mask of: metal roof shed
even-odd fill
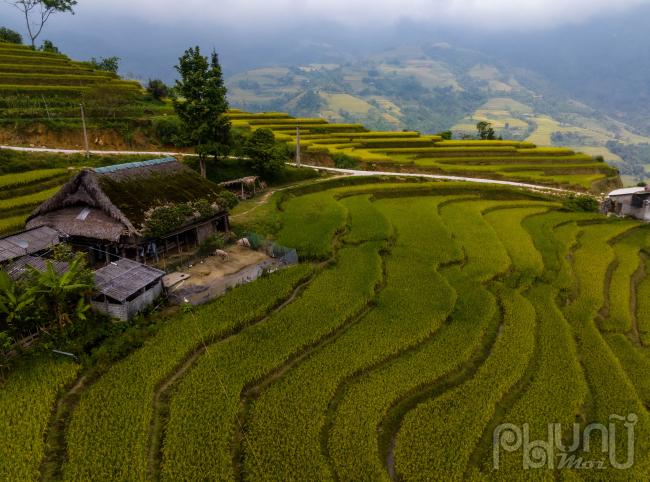
[[[4,263],[26,255],[30,255],[45,251],[60,243],[60,233],[56,230],[46,226],[42,226],[5,237],[0,239],[0,263]]]
[[[94,298],[92,304],[99,311],[124,321],[130,320],[134,316],[153,303],[156,298],[162,294],[162,279],[166,272],[164,272],[128,259],[122,259],[111,263],[95,272],[96,289],[99,295]]]
[[[21,279],[24,275],[28,273],[30,267],[41,272],[45,272],[47,268],[47,264],[51,263],[55,272],[59,275],[61,275],[67,271],[69,266],[68,262],[61,262],[48,260],[40,257],[28,256],[24,256],[9,264],[6,268],[6,272],[12,279],[17,280]]]

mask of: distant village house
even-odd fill
[[[646,187],[635,187],[629,188],[619,189],[611,192],[603,205],[603,213],[612,213],[621,216],[629,216],[641,220],[650,221],[650,188]]]
[[[180,252],[183,248],[196,246],[217,231],[227,231],[229,227],[226,195],[233,197],[222,188],[200,176],[194,171],[173,158],[167,158],[84,170],[62,187],[60,191],[33,212],[27,222],[27,229],[48,227],[65,234],[74,248],[88,251],[94,263],[105,263],[123,257],[143,262],[154,260],[167,252]]]

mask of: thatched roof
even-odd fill
[[[28,219],[28,227],[48,225],[56,228],[67,234],[114,241],[122,235],[140,235],[146,211],[159,205],[184,203],[205,199],[211,202],[218,201],[221,189],[217,185],[199,176],[196,172],[172,158],[156,160],[124,164],[82,171],[65,185],[61,189],[57,194],[37,208]]]

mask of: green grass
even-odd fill
[[[634,288],[632,284],[632,277],[639,266],[643,262],[640,256],[641,250],[649,246],[649,236],[650,232],[646,229],[640,229],[618,241],[613,247],[616,255],[616,259],[607,294],[609,303],[608,316],[601,321],[601,328],[606,331],[615,331],[621,333],[629,333],[632,329],[631,293]]]
[[[646,345],[650,328],[650,272],[646,254],[647,229],[642,223],[562,210],[559,199],[510,188],[460,183],[353,177],[300,184],[275,193],[267,204],[250,201],[235,210],[234,223],[298,247],[304,257],[329,260],[316,268],[303,264],[232,291],[208,305],[168,319],[146,344],[119,362],[83,392],[65,433],[67,452],[63,470],[64,480],[179,480],[391,480],[386,468],[394,466],[399,480],[550,480],[558,474],[546,470],[522,471],[522,451],[500,453],[499,472],[492,470],[492,433],[500,423],[529,424],[531,440],[547,438],[548,423],[561,423],[568,443],[572,424],[609,423],[610,414],[638,413],[635,466],[626,472],[606,469],[596,475],[606,480],[645,480],[650,472],[650,359]],[[207,348],[166,392],[162,405],[154,405],[156,391],[196,349]],[[43,415],[18,443],[42,449]],[[617,460],[625,459],[625,430],[616,426]],[[28,402],[28,408],[42,403],[39,413],[51,413],[56,397]],[[274,308],[310,275],[310,281],[281,309]],[[572,480],[586,472],[563,471],[561,476]],[[602,453],[577,451],[582,457],[599,458]],[[0,437],[0,453],[14,442]],[[152,440],[162,440],[161,453],[153,451]],[[29,459],[28,470],[38,469],[37,459]]]
[[[256,442],[255,457],[248,457],[244,469],[248,478],[256,480],[268,476],[276,480],[304,479],[323,480],[331,478],[327,461],[320,454],[320,436],[327,417],[328,405],[338,386],[350,376],[393,356],[427,338],[440,328],[453,307],[456,297],[454,291],[435,270],[437,265],[450,262],[460,257],[460,253],[448,237],[449,246],[441,245],[434,251],[420,248],[446,232],[435,212],[438,202],[408,201],[379,202],[378,211],[392,222],[400,236],[387,261],[386,274],[391,283],[378,296],[375,309],[346,331],[336,342],[324,348],[278,383],[273,385],[257,399],[249,417],[250,425],[248,433]],[[273,440],[280,430],[287,434],[287,442],[281,448],[274,445]],[[412,286],[412,278],[429,279],[428,283]],[[362,214],[367,208],[356,211],[352,204],[351,215]],[[409,319],[409,324],[394,323],[399,318]],[[281,412],[276,407],[285,407]],[[314,385],[316,379],[322,380]]]
[[[325,259],[333,254],[333,239],[336,233],[344,228],[346,217],[346,210],[334,200],[330,193],[317,193],[309,195],[291,199],[284,204],[283,226],[278,235],[277,240],[279,244],[297,249],[300,256],[312,259]]]
[[[476,444],[480,439],[484,428],[494,414],[496,405],[501,399],[523,375],[534,350],[535,312],[531,304],[517,292],[500,287],[497,292],[504,311],[501,333],[485,362],[472,379],[434,400],[422,404],[407,414],[399,430],[395,452],[397,473],[402,477],[409,480],[441,478],[448,480],[461,480]]]
[[[263,316],[281,300],[287,298],[297,284],[312,272],[309,266],[301,265],[270,276],[236,289],[225,296],[186,315],[181,315],[165,324],[153,339],[137,352],[116,364],[89,390],[83,394],[74,412],[66,438],[68,457],[64,466],[64,480],[110,479],[115,480],[144,480],[147,476],[147,458],[149,427],[152,419],[154,390],[190,354],[212,340],[222,337],[242,328]]]
[[[322,272],[310,285],[299,299],[265,321],[224,342],[201,359],[194,370],[180,383],[176,395],[172,400],[163,456],[162,480],[176,480],[180,478],[218,480],[233,479],[233,466],[230,452],[233,434],[239,428],[238,417],[240,393],[248,386],[265,378],[293,357],[350,322],[356,314],[367,305],[374,295],[374,288],[381,278],[380,259],[378,253],[382,243],[368,243],[360,247],[341,249],[335,266]],[[258,457],[257,445],[248,445],[243,439],[242,448],[248,457]],[[287,460],[273,469],[280,473],[291,462]],[[275,414],[286,411],[286,407],[276,406]]]
[[[388,240],[393,233],[393,226],[389,222],[384,215],[380,213],[371,201],[370,196],[354,196],[343,199],[341,203],[346,209],[349,214],[349,230],[343,238],[344,242],[353,244],[370,241]]]
[[[646,275],[644,279],[639,284],[637,288],[636,299],[637,303],[636,310],[636,318],[641,339],[645,345],[650,345],[650,262],[645,259],[644,267]]]
[[[46,181],[53,178],[59,177],[67,173],[67,169],[60,168],[58,169],[51,169],[35,170],[22,173],[4,175],[0,176],[0,189],[5,189],[7,190],[29,184]]]
[[[0,393],[0,456],[0,479],[7,480],[35,481],[40,479],[39,467],[45,452],[44,439],[54,404],[60,391],[76,378],[79,366],[70,362],[44,357],[37,357],[24,361],[1,386]]]

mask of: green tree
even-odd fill
[[[24,17],[29,37],[30,37],[32,47],[35,48],[36,40],[42,32],[45,25],[53,14],[58,13],[64,13],[68,12],[74,15],[73,7],[79,3],[75,0],[7,0],[9,3],[19,10]]]
[[[169,89],[163,81],[159,79],[149,79],[146,89],[150,96],[154,99],[160,101],[164,98],[169,96]]]
[[[453,134],[452,131],[448,130],[438,133],[438,135],[444,140],[450,140],[453,138]]]
[[[39,50],[44,52],[51,53],[60,54],[60,50],[49,40],[44,40],[42,45]]]
[[[496,140],[496,135],[495,131],[490,123],[485,121],[480,121],[482,122],[477,123],[477,129],[480,139],[485,140]]]
[[[0,27],[0,42],[5,42],[17,44],[22,44],[23,41],[22,37],[19,33],[5,27]]]
[[[5,332],[14,339],[21,334],[26,332],[35,316],[35,309],[36,297],[32,291],[21,288],[4,270],[0,269],[0,330]]]
[[[71,323],[86,320],[86,314],[90,307],[86,300],[87,295],[92,291],[94,283],[92,271],[88,269],[83,253],[79,253],[69,264],[68,269],[61,275],[57,273],[52,263],[48,261],[45,271],[42,272],[32,269],[30,280],[31,291],[52,319],[58,326],[61,332]]]
[[[215,160],[228,154],[230,147],[230,135],[231,123],[225,114],[229,107],[226,97],[227,92],[217,54],[213,52],[210,59],[202,56],[198,46],[188,49],[180,59],[176,68],[181,78],[176,82],[175,91],[176,95],[173,100],[175,110],[181,121],[183,136],[189,145],[193,145],[199,157],[201,175],[206,178],[206,160],[208,156],[214,156]]]
[[[117,74],[119,69],[119,64],[120,58],[116,56],[106,57],[107,58],[101,57],[99,60],[93,57],[90,61],[91,66],[96,69],[99,70],[112,73]]]
[[[263,128],[255,131],[253,133],[245,143],[244,152],[248,159],[247,161],[255,173],[266,178],[271,178],[282,169],[287,159],[286,147],[276,142],[274,134],[270,129]]]

